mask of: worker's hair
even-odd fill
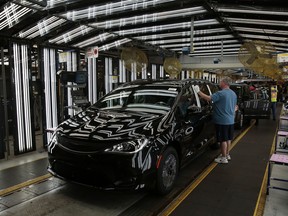
[[[223,77],[220,81],[224,83],[229,86],[230,86],[230,85],[232,82],[231,78],[227,77]]]

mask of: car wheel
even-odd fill
[[[168,147],[166,151],[162,154],[162,158],[159,165],[157,173],[157,179],[156,192],[159,194],[163,195],[169,193],[172,189],[176,181],[178,173],[179,166],[179,162],[178,155],[175,149],[171,147]]]

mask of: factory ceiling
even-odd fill
[[[179,0],[124,0],[120,1],[88,0],[0,0],[0,37],[28,41],[38,45],[62,47],[67,48],[77,48],[84,50],[90,47],[99,46],[99,52],[114,52],[125,46],[136,46],[153,55],[160,55],[164,56],[179,55],[184,51],[191,57],[212,56],[229,56],[237,55],[243,42],[259,40],[270,43],[278,53],[288,52],[288,5],[282,0]]]

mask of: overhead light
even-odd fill
[[[242,27],[234,27],[234,30],[239,31],[247,32],[251,32],[256,33],[254,32],[261,33],[270,34],[285,35],[285,36],[288,35],[288,31],[277,30],[267,29],[254,28]]]
[[[135,25],[145,23],[160,21],[165,19],[172,18],[187,16],[191,16],[208,12],[202,7],[191,7],[193,8],[188,8],[176,10],[173,10],[157,13],[140,15],[131,17],[112,20],[108,20],[103,22],[99,22],[93,23],[90,25],[98,28],[102,28],[106,29],[115,27],[120,26],[118,27],[129,25]]]
[[[94,28],[83,25],[80,26],[76,28],[71,31],[65,33],[60,36],[49,40],[50,43],[57,43],[57,44],[70,42],[72,40],[77,37],[79,37],[87,34],[93,30]]]
[[[161,33],[156,34],[140,36],[138,37],[134,37],[135,39],[144,40],[153,40],[162,39],[166,37],[185,37],[190,37],[190,31],[185,31],[181,32]],[[194,30],[194,36],[201,35],[205,36],[206,34],[219,33],[223,32],[227,32],[227,29],[225,28],[216,28],[212,29],[196,30]]]
[[[199,56],[204,57],[219,56],[221,55],[221,51],[210,51],[206,53],[197,53],[189,54],[189,56],[194,57],[194,56],[197,57],[201,57]],[[224,56],[236,56],[238,55],[238,51],[231,51],[223,53]]]
[[[28,29],[28,30],[20,32],[18,37],[31,39],[41,35],[42,36],[48,33],[54,28],[59,26],[68,21],[65,20],[57,17],[53,16],[51,17],[43,20],[39,22],[33,27]]]
[[[11,28],[14,25],[18,23],[20,18],[21,18],[28,13],[32,11],[32,9],[27,8],[11,3],[9,4],[11,5],[3,7],[5,8],[0,13],[0,20],[5,20],[0,23],[0,30],[5,28],[7,27]]]
[[[216,36],[199,37],[196,37],[194,38],[194,42],[201,41],[207,41],[208,44],[210,42],[208,41],[213,41],[223,39],[235,38],[234,37],[233,35],[218,35]],[[181,43],[190,42],[190,38],[179,38],[181,39],[177,39],[161,40],[149,42],[152,44],[157,45],[173,43]]]
[[[288,25],[288,21],[272,20],[255,19],[251,19],[237,18],[224,18],[225,21],[229,23],[233,23],[248,24],[261,25],[278,26],[286,26]]]
[[[163,4],[170,2],[177,1],[175,0],[139,0],[135,1],[127,0],[121,0],[123,1],[118,1],[114,3],[107,3],[102,5],[98,5],[80,10],[75,10],[71,12],[70,11],[65,14],[61,14],[64,15],[68,20],[72,20],[74,21],[82,19],[94,19],[98,17],[99,16],[105,16],[109,15],[118,14],[122,12],[140,9],[145,9],[149,7],[154,7],[158,5]]]
[[[272,10],[274,11],[269,10],[271,11],[261,10],[257,10],[253,9],[253,10],[242,9],[238,9],[222,8],[217,8],[217,11],[220,12],[236,13],[247,14],[255,14],[270,15],[274,15],[287,16],[287,12],[278,11]]]
[[[241,37],[248,38],[265,39],[263,40],[267,39],[265,40],[274,40],[285,41],[286,38],[287,40],[287,37],[280,37],[270,36],[262,35],[246,34],[239,34]]]
[[[98,43],[114,37],[116,36],[115,34],[105,33],[99,35],[88,39],[76,44],[74,44],[74,46],[79,47],[84,47],[88,46],[92,44],[96,44]]]
[[[191,22],[181,22],[183,23],[179,23],[171,24],[154,26],[138,28],[123,30],[122,30],[115,32],[117,34],[121,36],[129,35],[133,34],[137,34],[142,33],[140,34],[146,33],[163,31],[164,30],[181,29],[190,28],[191,24]],[[195,21],[194,25],[195,27],[199,26],[214,25],[216,25],[220,23],[215,19],[207,19],[209,20],[205,20]]]
[[[130,39],[125,38],[125,39],[118,40],[114,42],[109,44],[105,44],[104,46],[99,47],[99,51],[105,51],[110,49],[114,47],[119,47],[120,45],[133,41]]]
[[[47,6],[47,0],[25,0],[31,2],[40,6],[45,7]]]

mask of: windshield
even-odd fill
[[[119,88],[109,94],[105,96],[94,105],[98,108],[106,110],[107,109],[122,109],[138,111],[155,112],[162,112],[169,111],[173,105],[176,98],[178,94],[179,88],[177,87],[165,86],[147,85],[142,86],[131,86],[123,88]]]

